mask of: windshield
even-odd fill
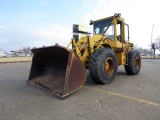
[[[111,24],[113,20],[113,18],[111,18],[109,19],[97,22],[95,22],[93,27],[94,31],[93,30],[94,34],[102,34],[108,29]]]

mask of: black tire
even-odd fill
[[[135,75],[139,74],[141,67],[141,61],[140,52],[136,50],[131,50],[128,54],[128,63],[129,64],[125,65],[125,70],[127,74],[131,75]]]
[[[107,84],[114,80],[116,76],[118,67],[117,58],[115,53],[112,49],[106,48],[101,48],[96,50],[91,54],[89,64],[89,71],[91,76],[94,81],[100,84]]]

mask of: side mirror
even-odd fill
[[[90,25],[94,24],[93,23],[93,20],[90,20]]]

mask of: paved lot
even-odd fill
[[[75,92],[70,96],[65,99],[61,100],[58,99],[44,91],[36,87],[31,86],[26,84],[26,81],[28,78],[31,62],[17,63],[6,63],[0,64],[0,120],[160,120],[160,71],[159,73],[160,65],[160,59],[153,60],[149,59],[142,59],[142,68],[140,74],[136,76],[132,76],[126,75],[124,68],[121,65],[119,68],[116,79],[110,84],[106,85],[98,85],[92,81],[89,75],[85,84],[82,88]]]

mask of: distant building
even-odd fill
[[[7,57],[7,55],[5,51],[0,49],[0,57]]]
[[[25,52],[21,50],[17,51],[9,51],[12,52],[12,56],[15,57],[22,57],[26,56]]]

